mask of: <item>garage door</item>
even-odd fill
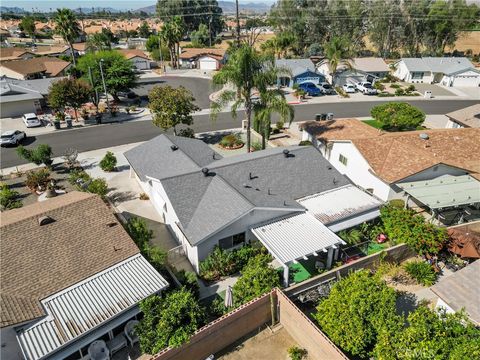
[[[215,59],[207,58],[201,58],[199,61],[199,68],[202,70],[216,70],[217,68],[217,63]]]
[[[471,87],[478,86],[479,84],[479,80],[480,76],[470,75],[459,76],[461,75],[455,77],[453,82],[453,86],[464,87]]]
[[[0,116],[1,118],[21,116],[26,113],[31,113],[37,111],[34,104],[34,100],[26,100],[24,101],[20,101],[4,103],[0,103]]]

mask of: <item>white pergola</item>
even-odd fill
[[[328,253],[327,258],[327,268],[331,267],[335,252],[335,257],[338,257],[338,247],[345,242],[307,211],[299,214],[282,218],[251,229],[252,232],[267,249],[284,267],[284,276],[285,286],[288,286],[289,272],[289,265],[303,259],[307,260],[309,256],[318,256],[320,252]]]

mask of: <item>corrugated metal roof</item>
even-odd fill
[[[27,360],[36,360],[42,358],[85,333],[99,326],[113,317],[134,306],[141,300],[166,288],[168,284],[164,278],[151,266],[143,256],[138,254],[114,266],[41,301],[47,312],[47,317],[17,332],[17,338]]]
[[[480,182],[469,175],[456,176],[448,175],[444,175],[431,180],[415,181],[395,184],[431,209],[435,209],[476,203],[480,201]]]
[[[379,208],[384,203],[353,185],[347,185],[337,189],[333,189],[298,200],[298,202],[306,208],[308,212],[312,214],[317,219],[327,226],[330,224],[358,215],[370,210]]]
[[[285,264],[323,250],[337,244],[343,243],[343,241],[312,215],[308,213],[302,213],[300,214],[280,219],[252,229],[252,231],[257,237],[266,247],[272,255],[280,261]]]

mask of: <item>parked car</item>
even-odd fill
[[[372,84],[369,82],[359,82],[361,83],[357,83],[356,86],[357,90],[358,90],[364,94],[369,95],[373,95],[377,94],[377,90],[373,88]]]
[[[26,137],[26,133],[22,131],[16,130],[8,130],[1,134],[0,143],[1,146],[16,146],[20,144]]]
[[[343,88],[343,90],[347,93],[355,93],[356,91],[355,85],[351,84],[344,84],[342,88]]]
[[[329,84],[325,82],[323,82],[319,84],[318,87],[320,90],[322,94],[329,95],[335,94],[335,92],[332,86]]]
[[[306,82],[299,84],[299,89],[304,90],[307,95],[312,96],[317,96],[321,94],[321,92],[320,90],[314,83],[310,82]]]
[[[37,127],[42,125],[41,121],[38,118],[35,113],[27,113],[22,116],[22,119],[24,123],[27,128],[33,127]]]

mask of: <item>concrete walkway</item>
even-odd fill
[[[223,280],[221,280],[207,286],[205,284],[200,278],[198,282],[199,283],[200,289],[199,294],[200,292],[200,299],[204,299],[220,293],[226,290],[228,286],[233,286],[239,279],[240,275],[235,275],[227,277]]]

